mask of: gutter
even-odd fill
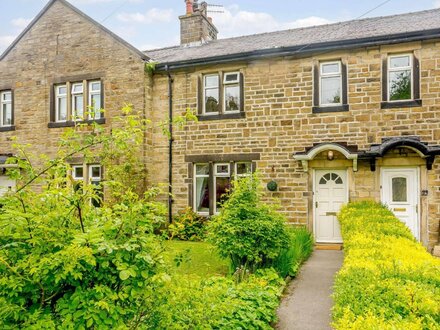
[[[257,50],[248,52],[192,59],[191,60],[177,61],[159,64],[156,67],[156,71],[169,71],[202,65],[217,64],[233,62],[255,60],[272,57],[289,56],[295,55],[304,56],[319,52],[325,52],[337,50],[343,50],[364,47],[370,47],[383,45],[417,41],[421,41],[433,39],[440,39],[440,29],[432,29],[413,32],[364,38],[327,42],[312,44],[308,44],[289,47],[283,47]]]
[[[172,186],[173,180],[172,172],[173,150],[173,91],[173,79],[170,73],[167,65],[165,65],[165,70],[168,76],[168,87],[169,109],[169,122],[168,127],[169,141],[168,151],[169,155],[168,166],[168,180],[169,178],[168,187],[168,220],[170,224],[173,222],[172,215],[173,205]]]

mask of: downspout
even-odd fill
[[[168,168],[169,172],[168,175],[169,179],[168,198],[168,211],[169,223],[172,223],[172,206],[173,202],[172,191],[172,172],[173,150],[173,113],[172,109],[173,105],[173,79],[169,71],[168,65],[164,66],[168,76],[168,86],[169,108],[169,122],[168,127],[169,141],[169,157]]]

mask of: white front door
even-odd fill
[[[418,201],[419,199],[419,189],[418,168],[383,168],[381,172],[381,197],[382,203],[386,204],[401,221],[407,225],[417,239],[419,239]]]
[[[315,215],[314,230],[316,242],[323,243],[341,243],[342,239],[340,231],[340,226],[336,216],[342,205],[348,202],[348,196],[347,173],[345,170],[315,170],[314,193]]]

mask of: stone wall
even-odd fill
[[[60,136],[67,128],[48,128],[50,117],[50,93],[54,82],[66,80],[76,77],[87,76],[101,79],[103,83],[104,103],[106,121],[104,125],[110,129],[114,124],[113,117],[120,115],[120,109],[127,103],[133,104],[135,110],[144,113],[149,109],[148,101],[151,94],[148,90],[150,84],[144,72],[144,62],[139,55],[88,20],[60,2],[55,2],[0,63],[0,89],[12,89],[14,93],[15,131],[7,132],[0,132],[0,153],[14,153],[10,142],[13,137],[20,143],[30,144],[32,152],[39,154],[44,153],[51,157],[55,154]]]
[[[175,211],[188,205],[189,190],[192,183],[185,155],[259,153],[260,157],[257,166],[265,182],[275,179],[280,187],[277,192],[267,194],[268,199],[274,198],[278,199],[289,222],[312,225],[312,168],[341,166],[350,170],[350,200],[369,199],[380,200],[380,166],[414,165],[420,167],[422,189],[428,189],[428,195],[421,200],[422,228],[422,241],[431,248],[438,240],[438,223],[440,216],[440,162],[437,158],[431,171],[427,171],[423,159],[409,156],[390,155],[378,161],[376,172],[370,172],[369,163],[360,161],[357,172],[352,172],[352,162],[345,160],[329,162],[316,160],[311,163],[309,173],[304,173],[300,163],[293,159],[293,154],[304,151],[317,143],[328,142],[342,142],[358,147],[360,151],[369,149],[372,144],[381,143],[383,138],[401,136],[419,136],[423,142],[435,145],[440,144],[440,42],[420,42],[389,46],[365,48],[349,51],[329,53],[306,58],[288,57],[196,68],[173,73],[174,113],[180,115],[186,108],[197,109],[197,78],[205,73],[239,71],[244,75],[246,119],[199,121],[174,134],[173,188],[175,200]],[[382,93],[382,62],[390,53],[413,52],[420,62],[421,92],[423,106],[410,108],[381,109]],[[313,93],[313,68],[319,61],[341,59],[348,67],[348,101],[350,108],[349,112],[312,113]],[[168,79],[160,74],[156,74],[154,79],[153,96],[153,110],[156,118],[165,118],[168,104],[167,89]],[[154,137],[155,165],[153,169],[155,180],[166,182],[168,176],[161,170],[167,164],[167,141],[157,133]]]

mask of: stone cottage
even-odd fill
[[[440,130],[440,9],[218,40],[214,22],[208,17],[206,4],[186,0],[186,14],[181,16],[181,45],[143,52],[137,50],[63,0],[52,0],[40,14],[0,58],[2,113],[6,113],[0,128],[1,154],[11,153],[10,138],[14,136],[35,146],[36,150],[52,151],[63,128],[73,124],[72,117],[88,104],[99,102],[99,107],[106,108],[105,119],[98,113],[84,121],[98,121],[111,128],[113,116],[126,101],[132,103],[154,121],[165,120],[192,108],[200,120],[174,132],[171,139],[156,131],[146,135],[144,156],[153,183],[169,183],[172,194],[168,202],[170,215],[189,205],[202,215],[210,216],[219,212],[221,199],[232,178],[258,169],[267,188],[268,198],[276,197],[290,223],[307,225],[319,243],[342,243],[336,214],[342,204],[355,200],[372,199],[385,203],[411,230],[416,238],[431,250],[439,241],[440,196]],[[78,164],[80,179],[100,177],[99,164]],[[149,61],[157,62],[155,74],[151,78],[144,71],[144,64]]]

